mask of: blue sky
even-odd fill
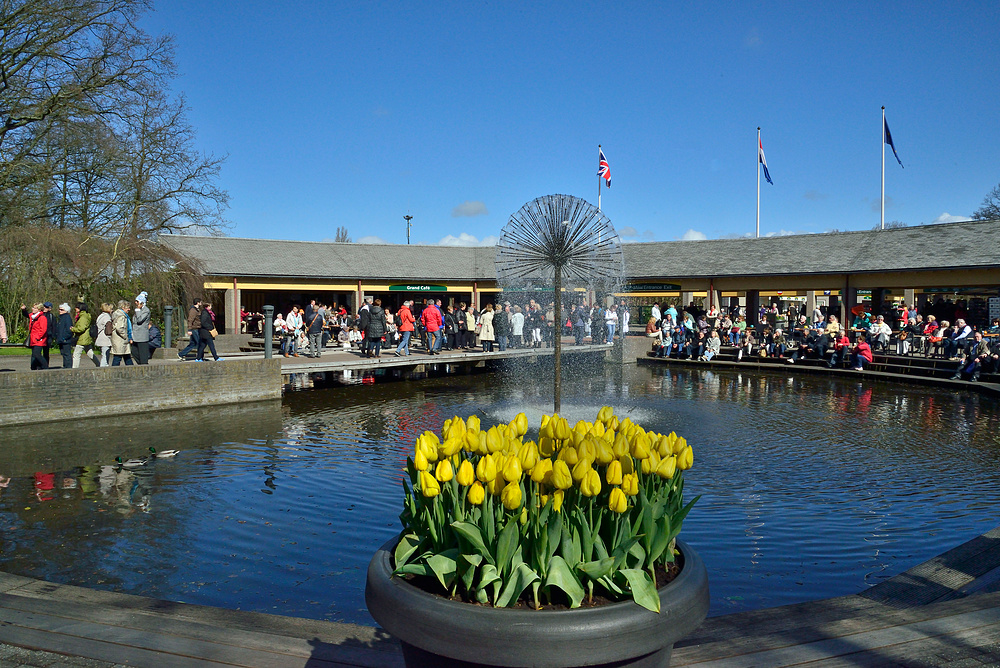
[[[536,197],[561,192],[597,202],[597,146],[602,144],[612,170],[613,188],[602,191],[602,208],[626,241],[753,235],[756,209],[756,130],[759,125],[773,186],[761,179],[761,235],[868,229],[879,224],[882,104],[904,169],[886,156],[886,220],[914,225],[966,218],[1000,180],[1000,40],[1000,2],[816,3],[736,3],[291,2],[160,0],[141,23],[148,32],[175,35],[179,75],[174,89],[186,95],[200,151],[228,156],[220,180],[232,197],[228,216],[234,236],[308,240],[332,239],[338,226],[346,226],[352,238],[406,243],[405,214],[413,215],[412,243],[491,243],[515,210]]]

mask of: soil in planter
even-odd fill
[[[411,575],[403,577],[410,584],[430,594],[453,601],[486,607],[494,607],[490,604],[482,604],[476,601],[467,600],[458,595],[448,596],[442,593],[440,584],[435,578]],[[664,587],[675,579],[680,573],[683,566],[683,554],[676,557],[674,562],[665,566],[657,565],[654,568],[657,589]],[[553,589],[551,600],[543,602],[539,610],[570,610],[569,602],[562,596],[561,590]],[[596,590],[592,600],[585,597],[579,608],[591,608],[622,602],[609,598]],[[513,606],[508,606],[508,609],[521,610],[535,610],[530,585]]]

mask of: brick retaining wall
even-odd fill
[[[210,362],[64,370],[58,373],[10,372],[0,374],[0,426],[73,419],[98,416],[133,415],[143,412],[274,399],[280,399],[282,390],[281,364],[278,359],[246,359],[216,363]]]

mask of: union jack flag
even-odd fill
[[[599,169],[598,176],[605,179],[607,187],[610,188],[611,184],[610,168],[602,149],[599,148]]]

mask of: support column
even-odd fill
[[[842,322],[849,328],[853,318],[852,310],[858,303],[856,291],[851,287],[850,280],[850,275],[845,275],[844,280],[844,286],[841,297],[842,313]]]
[[[273,321],[274,307],[271,305],[266,305],[263,307],[264,315],[264,353],[265,359],[271,359],[273,356]]]
[[[805,301],[806,314],[811,317],[811,315],[816,307],[816,291],[810,290],[806,292],[806,303]]]
[[[687,291],[681,291],[681,300],[682,304],[678,306],[678,311],[682,310],[686,310],[689,305],[693,299],[693,292]]]
[[[911,288],[906,288],[908,289],[904,289],[904,301],[907,307],[910,308],[915,307],[916,301],[915,290]]]
[[[225,308],[226,320],[230,320],[235,309],[239,307],[235,305],[236,295],[235,296],[236,290],[233,288],[228,288],[225,292]],[[216,325],[220,332],[224,334],[230,333],[229,323],[227,321],[221,328]],[[236,321],[238,324],[239,320],[237,316]],[[236,330],[238,333],[238,326]]]
[[[164,348],[169,349],[171,348],[172,334],[172,318],[173,306],[168,305],[164,307],[164,326],[163,333],[164,341],[163,339]]]
[[[746,321],[749,327],[760,330],[759,316],[760,300],[760,293],[756,290],[748,290],[746,293]]]

